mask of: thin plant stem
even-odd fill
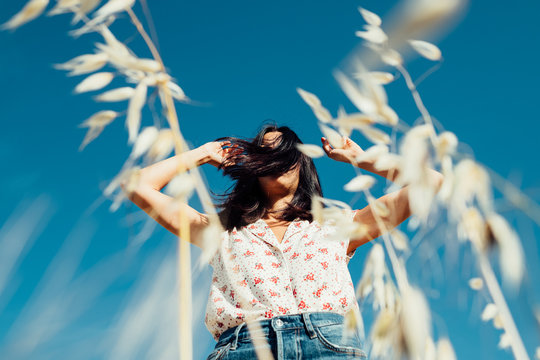
[[[515,358],[519,360],[524,360],[529,359],[521,338],[509,309],[492,268],[491,264],[485,255],[477,250],[477,257],[481,271],[485,280],[489,292],[501,315],[505,330],[512,339],[511,345]],[[431,117],[425,106],[408,71],[402,65],[395,66],[403,76],[409,89],[412,94],[416,104],[425,122],[430,125],[433,130],[430,137],[433,144],[435,144],[435,136],[433,124]],[[513,187],[508,188],[503,186],[501,188],[511,192],[515,199],[517,195],[522,194]],[[497,176],[497,180],[502,181],[494,171],[490,173]],[[537,207],[531,206],[532,210],[540,211]],[[524,197],[520,196],[521,201]]]
[[[191,291],[191,271],[190,248],[190,231],[189,222],[186,216],[180,211],[179,216],[180,225],[178,251],[178,264],[177,273],[179,280],[179,307],[178,311],[179,331],[178,335],[179,353],[180,359],[185,360],[191,360],[193,357],[191,323],[192,310]],[[168,123],[174,135],[175,143],[175,151],[177,155],[184,151],[184,142],[181,134],[177,115],[169,88],[160,84],[163,91],[166,104]],[[155,60],[159,62],[163,71],[165,68],[162,59],[159,53],[139,20],[131,8],[126,9],[133,23],[143,38],[151,52]],[[186,171],[184,165],[180,163],[178,171],[180,173]],[[187,199],[183,198],[178,201],[187,202]]]
[[[486,255],[477,250],[477,256],[480,268],[487,287],[502,319],[503,325],[506,332],[512,339],[511,346],[515,359],[520,360],[528,360],[529,358],[510,311],[504,297],[492,268]]]
[[[433,144],[436,144],[435,131],[432,119],[421,98],[411,77],[407,70],[401,65],[397,65],[396,67],[401,74],[404,78],[408,88],[412,95],[416,105],[420,112],[426,124],[430,125],[432,130],[430,133],[430,137]]]
[[[138,31],[143,38],[152,54],[155,60],[158,61],[161,66],[163,71],[165,70],[164,64],[158,51],[151,39],[145,30],[142,24],[137,17],[131,8],[128,7],[126,10],[129,15],[132,22],[136,27]]]

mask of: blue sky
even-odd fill
[[[109,200],[101,199],[101,191],[118,171],[129,152],[123,118],[117,119],[81,153],[77,151],[86,131],[76,126],[104,106],[93,102],[90,95],[73,95],[73,88],[82,78],[69,78],[51,66],[92,50],[95,34],[75,39],[68,36],[70,16],[41,17],[13,32],[0,32],[0,82],[4,85],[0,91],[3,130],[0,134],[0,162],[4,165],[0,182],[0,224],[8,224],[0,231],[0,240],[16,234],[29,238],[7,279],[8,284],[0,296],[0,348],[12,349],[40,308],[40,302],[54,304],[65,294],[62,307],[70,313],[53,337],[36,346],[30,358],[58,358],[58,354],[68,354],[81,344],[91,358],[103,358],[103,338],[116,338],[128,321],[122,315],[130,300],[145,293],[146,277],[167,279],[176,240],[171,234],[158,227],[143,245],[135,245],[138,235],[150,225],[137,207],[127,204],[114,213],[108,211]],[[354,1],[192,2],[163,0],[150,5],[159,40],[161,54],[169,70],[188,95],[204,105],[177,105],[182,131],[193,147],[222,136],[253,136],[264,120],[272,119],[297,131],[304,143],[318,143],[320,135],[314,116],[295,91],[299,87],[317,94],[334,115],[339,105],[354,111],[331,73],[360,41],[353,35],[364,23],[356,8],[360,5],[383,16],[393,7],[394,2]],[[532,0],[518,0],[510,3],[479,0],[470,3],[467,13],[454,30],[438,42],[445,58],[441,68],[420,84],[419,90],[428,109],[446,129],[455,133],[462,143],[460,150],[470,154],[540,202],[540,171],[537,165],[538,139],[537,85],[540,78],[538,66],[540,24],[536,20],[540,4]],[[466,288],[464,282],[475,270],[465,254],[456,270],[448,267],[447,271],[461,274],[438,283],[423,251],[431,247],[421,245],[407,263],[419,283],[429,286],[438,332],[449,334],[459,358],[511,359],[509,352],[497,350],[498,332],[477,319],[484,302]],[[505,200],[496,201],[499,210],[519,231],[527,254],[528,277],[523,290],[509,301],[530,352],[538,345],[529,307],[540,302],[536,275],[540,272],[537,244],[538,226]],[[350,167],[321,158],[316,162],[326,197],[348,201],[353,198],[341,186],[355,174]],[[419,116],[401,78],[387,88],[391,105],[409,125]],[[140,56],[150,56],[125,16],[114,24],[111,29]],[[202,325],[203,316],[195,317],[197,338],[196,358],[201,358],[214,344]],[[202,168],[211,188],[219,193],[229,184],[208,164]],[[354,281],[359,278],[370,244],[359,250],[349,266]],[[0,22],[4,22],[21,8],[23,2],[0,2]],[[433,64],[418,58],[406,65],[416,78]],[[204,302],[209,273],[207,269],[193,280],[202,288],[196,300]],[[440,225],[422,241],[438,245],[444,225]],[[95,296],[85,293],[83,283],[90,282],[95,290],[111,281],[110,286]],[[52,259],[64,249],[69,254],[81,254],[67,257],[73,262]],[[352,138],[364,147],[369,144],[356,133]],[[143,125],[153,124],[149,111],[143,119]],[[112,110],[124,110],[124,103],[112,106]],[[352,205],[359,208],[366,203],[361,199]],[[445,251],[435,246],[435,252],[444,257]],[[12,220],[24,218],[23,223],[14,225]]]

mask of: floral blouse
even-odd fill
[[[355,291],[347,265],[354,252],[346,255],[349,239],[341,239],[331,235],[336,232],[336,227],[326,222],[322,226],[316,221],[310,221],[297,219],[290,223],[280,244],[265,221],[260,219],[249,225],[223,232],[220,248],[210,261],[214,271],[206,311],[205,322],[208,329],[216,340],[226,330],[248,320],[259,320],[271,318],[278,315],[286,315],[317,311],[338,313],[343,315],[350,309],[358,306],[355,296]]]

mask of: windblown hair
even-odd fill
[[[232,146],[237,146],[240,150],[229,155],[220,167],[226,175],[236,181],[225,194],[219,196],[224,199],[216,206],[221,210],[220,215],[221,221],[226,230],[231,230],[235,227],[239,228],[258,220],[265,215],[267,207],[267,200],[260,186],[258,177],[281,175],[299,166],[299,184],[292,200],[278,218],[287,221],[292,221],[297,218],[312,221],[311,208],[311,200],[313,195],[323,196],[318,175],[312,159],[298,150],[296,145],[302,143],[297,134],[288,127],[284,126],[279,127],[274,124],[266,124],[251,141],[230,137],[221,138],[216,141],[230,141]],[[267,133],[276,131],[281,133],[272,144],[263,144],[263,137]]]

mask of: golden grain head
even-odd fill
[[[141,81],[135,89],[134,93],[129,102],[128,108],[127,112],[126,123],[128,130],[128,143],[133,144],[135,141],[139,131],[141,119],[141,112],[144,105],[146,101],[147,90],[147,86],[145,82]]]
[[[350,180],[347,184],[344,185],[344,190],[351,192],[356,192],[363,191],[367,190],[371,188],[375,182],[375,178],[371,176],[367,175],[359,175],[354,178]]]
[[[167,194],[178,199],[189,198],[193,192],[195,188],[195,181],[193,176],[187,172],[182,172],[174,177],[169,183],[166,188],[165,191]]]
[[[80,6],[81,2],[81,0],[57,0],[56,4],[55,5],[47,14],[47,16],[52,16],[69,12],[73,12],[74,11]]]
[[[106,18],[110,16],[126,10],[134,5],[135,0],[110,0],[95,12],[94,19],[102,19]]]
[[[134,94],[135,89],[131,87],[123,87],[111,90],[110,90],[93,98],[97,101],[104,102],[113,102],[124,101],[130,99]]]
[[[324,124],[320,123],[319,126],[321,131],[328,141],[332,147],[338,149],[343,148],[343,137],[335,130]]]
[[[458,358],[457,357],[454,350],[452,345],[449,339],[445,337],[441,338],[437,341],[437,360],[455,360]]]
[[[388,39],[388,37],[384,31],[378,26],[368,24],[364,26],[364,31],[356,31],[355,34],[356,36],[361,38],[372,43],[379,44],[385,43]]]
[[[36,18],[41,15],[49,3],[49,0],[30,0],[23,8],[23,9],[16,14],[7,22],[3,24],[0,28],[1,30],[8,29],[13,30],[30,21]]]
[[[391,140],[390,136],[383,131],[376,128],[374,127],[366,126],[361,128],[360,127],[360,132],[370,141],[375,144],[390,144]]]
[[[171,129],[160,129],[157,139],[149,150],[147,154],[149,164],[165,159],[174,149],[174,135]]]
[[[409,43],[415,51],[419,53],[423,57],[433,61],[437,61],[442,58],[442,54],[440,49],[435,45],[431,43],[425,41],[419,40],[409,40]]]
[[[366,22],[367,23],[374,26],[379,26],[383,23],[382,22],[381,18],[376,14],[372,12],[361,7],[358,8],[358,9],[360,13]]]
[[[470,288],[477,291],[483,288],[484,282],[482,278],[477,277],[469,279],[468,284]]]
[[[371,98],[367,95],[363,94],[359,86],[354,83],[344,74],[342,72],[336,71],[334,75],[340,86],[343,91],[349,99],[357,108],[361,112],[367,114],[377,114],[377,106]]]
[[[304,101],[307,104],[312,108],[316,108],[322,105],[321,102],[318,97],[314,94],[310,92],[304,90],[300,88],[297,88],[297,91]]]
[[[501,334],[498,346],[501,349],[506,349],[511,347],[512,343],[512,339],[510,335],[506,332],[502,333],[504,334]]]
[[[110,72],[101,72],[89,76],[86,78],[75,87],[75,93],[80,93],[94,91],[101,89],[109,85],[114,78],[114,74]]]
[[[157,128],[153,126],[150,126],[145,128],[141,131],[134,144],[130,157],[134,159],[139,157],[143,155],[149,150],[156,140],[158,136],[159,132]]]
[[[403,65],[403,58],[399,52],[397,50],[389,48],[384,48],[379,51],[379,54],[383,63],[384,63],[391,66],[396,67]]]
[[[324,107],[322,106],[318,106],[320,107],[314,108],[312,109],[314,114],[318,120],[322,122],[323,123],[330,123],[332,120],[332,116],[330,112]]]
[[[493,303],[488,303],[490,304],[487,304],[482,312],[481,317],[482,321],[486,322],[487,321],[494,319],[498,312],[497,306]]]
[[[502,315],[498,314],[493,318],[493,326],[497,329],[503,329],[504,327],[503,321],[501,316]]]
[[[300,152],[312,158],[318,158],[324,156],[325,154],[324,150],[319,146],[311,144],[297,144],[296,146]]]

